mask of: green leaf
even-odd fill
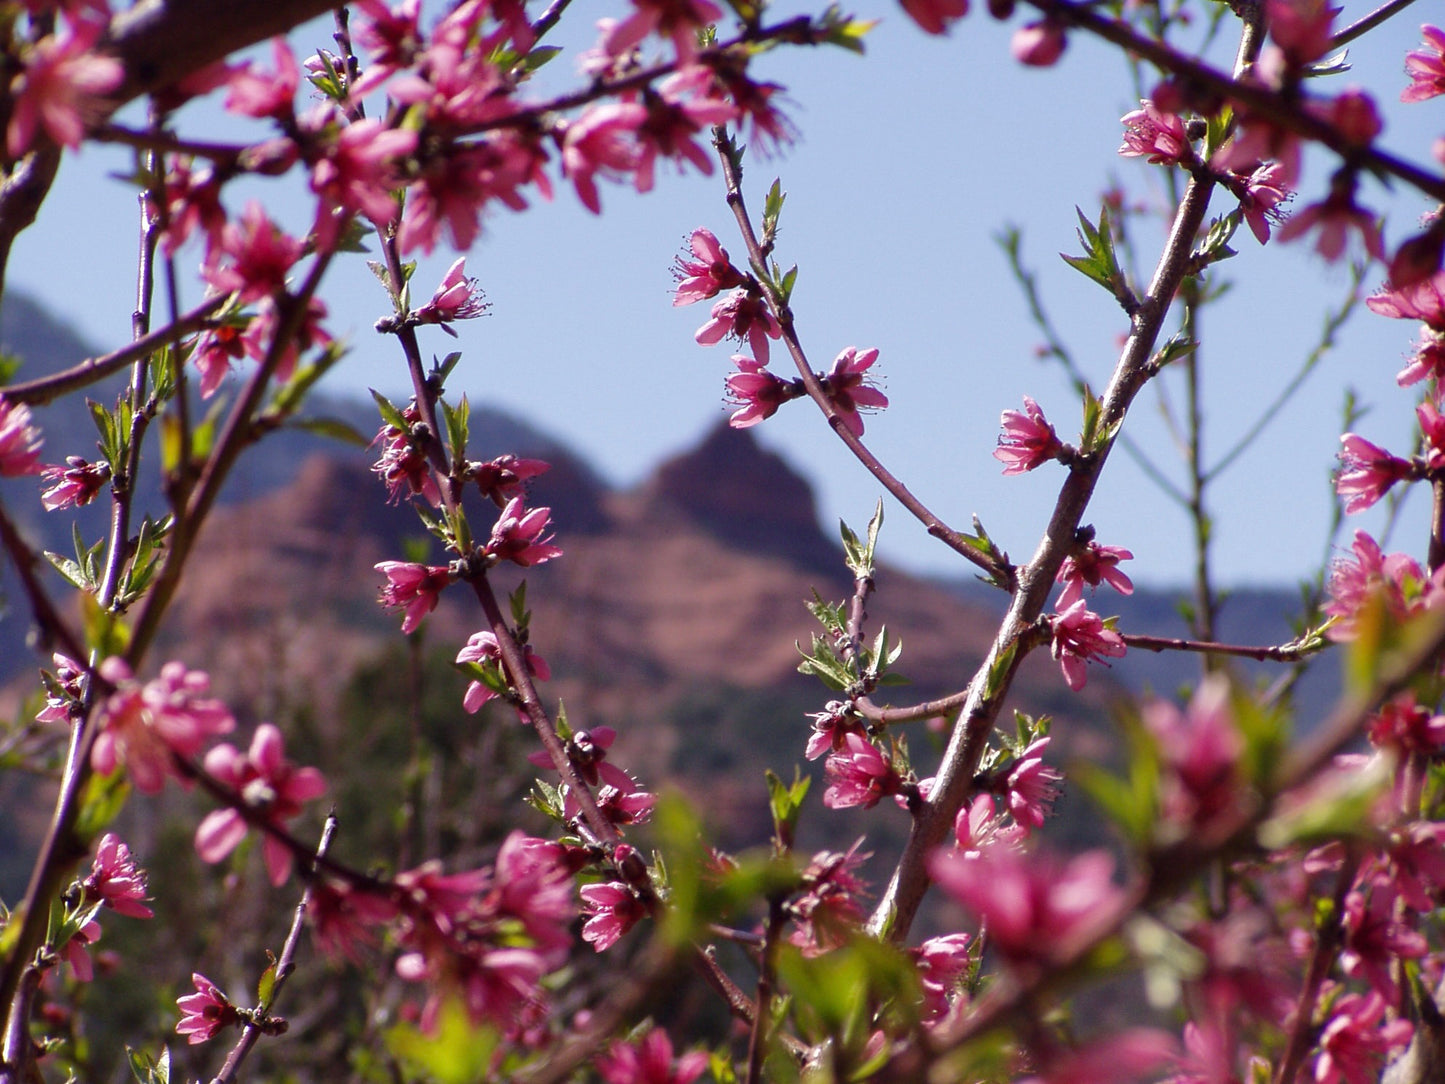
[[[432,1033],[425,1033],[418,1027],[408,1023],[399,1024],[384,1032],[385,1046],[411,1074],[428,1076],[437,1084],[472,1084],[496,1078],[492,1071],[492,1060],[499,1044],[499,1036],[489,1024],[470,1021],[463,1000],[455,996],[447,996],[440,1006]]]
[[[469,402],[464,394],[457,407],[453,408],[443,400],[441,404],[453,463],[460,464],[465,458],[469,432]]]
[[[305,431],[346,444],[362,448],[369,447],[373,440],[342,419],[319,416],[294,419],[288,423],[288,427]]]
[[[409,433],[410,427],[403,416],[402,412],[384,396],[373,389],[369,389],[372,396],[378,408],[383,421],[392,428],[403,433]]]
[[[127,1058],[133,1075],[139,1084],[169,1084],[170,1078],[171,1059],[168,1047],[163,1047],[159,1060],[153,1057],[147,1052],[126,1045]]]
[[[792,848],[795,837],[795,831],[803,801],[811,785],[811,777],[802,776],[799,768],[795,765],[794,781],[791,785],[785,784],[770,768],[765,774],[770,797],[770,805],[776,838],[781,848],[788,851]]]
[[[258,981],[257,994],[257,1005],[269,1008],[273,999],[277,977],[275,964],[271,963],[263,972]]]
[[[1295,845],[1311,846],[1337,839],[1357,837],[1373,831],[1371,813],[1383,792],[1390,786],[1392,770],[1387,758],[1375,757],[1363,764],[1344,770],[1332,770],[1312,783],[1303,801],[1285,804],[1258,828],[1260,846],[1272,851]]]
[[[1127,296],[1127,286],[1124,274],[1118,263],[1111,231],[1107,206],[1102,206],[1098,226],[1094,226],[1077,206],[1076,212],[1080,225],[1078,236],[1084,250],[1084,256],[1070,256],[1060,253],[1065,262],[1102,286],[1121,301]]]
[[[109,775],[91,774],[82,788],[75,831],[80,839],[88,841],[97,837],[112,823],[122,810],[130,794],[131,784],[123,768],[119,768]]]
[[[838,4],[831,4],[815,23],[815,40],[840,47],[860,55],[864,54],[863,38],[877,25],[877,20],[859,20],[844,14]]]
[[[429,378],[439,390],[449,377],[461,359],[462,355],[458,350],[448,354],[439,362],[434,359],[432,369]]]
[[[521,61],[516,67],[526,74],[530,74],[538,70],[552,60],[562,52],[562,48],[557,46],[539,46],[532,49]]]

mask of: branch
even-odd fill
[[[1168,651],[1179,651],[1247,658],[1262,661],[1298,662],[1330,646],[1322,639],[1311,642],[1294,641],[1288,644],[1272,646],[1235,645],[1217,642],[1121,633],[1121,637],[1128,646],[1157,653]]]
[[[872,475],[916,518],[926,527],[928,533],[983,570],[998,582],[1013,582],[1013,570],[968,545],[963,535],[948,526],[928,508],[895,476],[891,473],[847,426],[827,396],[807,359],[797,336],[792,313],[765,284],[764,290],[781,328],[783,340],[797,367],[807,392],[823,413],[834,432]],[[722,164],[728,202],[734,213],[752,262],[759,267],[766,267],[766,259],[747,212],[741,189],[741,175],[732,155],[728,153],[726,128],[719,125],[712,130]]]
[[[266,1020],[283,986],[294,969],[295,953],[312,893],[312,881],[308,879],[307,884],[295,909],[293,919],[279,957],[274,964],[274,978],[269,997],[256,1006],[256,1019]],[[245,1058],[263,1034],[263,1029],[254,1021],[247,1024],[240,1038],[229,1054],[220,1071],[210,1084],[230,1084]],[[326,819],[319,844],[315,852],[315,859],[325,858],[338,824],[334,809]]]
[[[1018,571],[1018,588],[985,660],[969,684],[969,694],[953,732],[928,799],[921,804],[902,856],[868,924],[871,932],[898,940],[905,937],[930,882],[926,856],[945,839],[956,814],[972,792],[974,775],[1021,658],[1028,649],[1029,632],[1043,612],[1060,565],[1074,545],[1076,533],[1113,443],[1111,438],[1087,453],[1074,457],[1046,531],[1031,561]],[[1214,183],[1208,176],[1193,176],[1189,183],[1148,291],[1132,319],[1133,327],[1101,403],[1098,432],[1116,435],[1133,400],[1153,373],[1149,361],[1171,302],[1185,273],[1195,237],[1204,221]]]

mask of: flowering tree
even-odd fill
[[[1346,26],[1319,0],[1210,6],[1216,32],[1238,37],[1231,71],[1182,47],[1195,6],[1032,0],[1012,50],[1022,64],[1051,65],[1074,35],[1096,35],[1130,57],[1149,96],[1123,118],[1121,154],[1159,167],[1173,192],[1166,241],[1147,275],[1130,267],[1126,200],[1081,223],[1082,254],[1066,257],[1125,313],[1130,329],[1102,394],[1078,376],[1084,426],[1068,441],[1032,398],[1003,413],[996,455],[1006,474],[1059,470],[1057,507],[1031,558],[1016,565],[982,527],[950,527],[867,449],[863,414],[889,405],[872,380],[882,350],[850,346],[816,368],[790,303],[797,272],[778,257],[781,184],[750,205],[742,151],[789,141],[779,87],[749,74],[758,54],[811,44],[861,50],[868,26],[836,10],[777,21],[751,0],[636,0],[603,22],[574,89],[547,99],[530,93],[567,0],[530,12],[523,0],[465,0],[424,15],[419,0],[362,0],[335,15],[335,45],[300,62],[281,36],[266,61],[226,59],[327,9],[308,0],[170,1],[112,12],[104,0],[7,4],[5,185],[0,186],[0,255],[41,210],[61,154],[89,139],[132,146],[144,210],[134,342],[51,376],[9,380],[0,391],[0,475],[41,475],[38,499],[55,514],[108,498],[110,529],[47,573],[8,509],[0,508],[0,539],[52,658],[40,712],[14,725],[5,765],[58,767],[54,813],[26,891],[0,929],[0,1080],[84,1074],[83,1032],[60,1022],[90,976],[102,920],[151,918],[145,863],[110,828],[123,807],[187,788],[215,803],[192,831],[197,858],[215,864],[257,839],[279,915],[295,914],[247,1002],[199,972],[168,1023],[191,1044],[230,1043],[216,1080],[233,1080],[257,1043],[285,1043],[287,1002],[302,1008],[327,980],[304,965],[303,931],[321,954],[353,961],[373,986],[405,985],[408,1022],[358,1040],[352,1071],[367,1078],[658,1081],[819,1078],[1074,1081],[1431,1081],[1444,1071],[1444,717],[1445,435],[1437,394],[1445,367],[1445,216],[1392,247],[1359,193],[1368,174],[1445,201],[1445,137],[1414,163],[1376,149],[1380,124],[1370,91],[1337,88],[1335,51],[1408,6],[1396,0]],[[810,786],[769,775],[772,845],[737,856],[711,849],[683,804],[661,801],[610,755],[616,734],[546,701],[546,644],[532,645],[525,592],[498,593],[498,570],[565,560],[566,527],[528,499],[540,460],[469,457],[470,410],[446,390],[460,354],[426,367],[421,336],[481,314],[486,303],[460,257],[423,305],[413,303],[411,254],[480,243],[482,216],[498,203],[519,212],[562,180],[597,214],[606,183],[652,189],[659,159],[720,176],[719,202],[676,260],[676,305],[711,302],[698,344],[738,343],[727,391],[738,428],[760,424],[795,400],[811,399],[842,443],[912,517],[1008,597],[987,658],[956,694],[918,705],[883,702],[901,651],[867,624],[882,506],[862,535],[843,528],[852,597],[811,604],[820,626],[799,666],[829,689],[800,744],[824,765],[828,811],[895,803],[908,835],[869,914],[860,851],[800,853],[795,829]],[[292,826],[336,782],[287,757],[287,734],[268,721],[232,746],[238,722],[201,673],[153,651],[205,519],[246,448],[293,415],[343,352],[326,329],[325,274],[369,236],[389,310],[379,322],[413,388],[406,405],[377,396],[376,497],[413,507],[446,561],[384,560],[380,601],[413,634],[447,591],[474,598],[477,630],[457,651],[456,709],[471,714],[496,700],[535,743],[532,801],[552,830],[508,833],[485,865],[455,870],[448,854],[354,866],[332,856],[335,819],[313,840]],[[1216,642],[1202,465],[1191,464],[1201,572],[1193,638],[1168,641],[1099,616],[1099,591],[1132,592],[1128,548],[1095,540],[1088,503],[1142,389],[1170,369],[1198,374],[1196,321],[1241,224],[1264,248],[1308,236],[1328,261],[1354,251],[1386,265],[1371,311],[1423,325],[1401,386],[1423,385],[1417,448],[1401,455],[1345,433],[1336,483],[1346,514],[1370,507],[1396,487],[1429,484],[1436,508],[1422,560],[1358,532],[1295,641],[1279,646]],[[1186,702],[1147,701],[1128,727],[1126,774],[1077,773],[1120,830],[1121,849],[1057,855],[1036,840],[1061,785],[1045,718],[1000,725],[1022,659],[1047,645],[1075,691],[1097,665],[1136,649],[1198,652],[1206,673]],[[1349,652],[1347,695],[1292,745],[1286,703],[1230,677],[1233,656],[1293,664],[1339,643]],[[30,409],[125,370],[130,380],[114,403],[92,404],[101,456],[52,463]],[[1153,1022],[1079,1029],[1062,1013],[1081,990],[1129,968],[1149,976]],[[305,236],[288,235],[258,202],[228,203],[228,184],[249,175],[304,178],[316,211]],[[737,1027],[720,1035],[670,1033],[647,1009],[691,972]],[[1422,104],[1445,92],[1445,32],[1428,24],[1395,95]],[[229,145],[186,134],[184,103],[209,95],[256,124],[254,139]],[[962,905],[966,926],[920,942],[910,934],[931,886]],[[966,32],[967,0],[903,0],[923,33]],[[207,300],[187,313],[175,303],[181,253],[199,249]],[[904,728],[931,719],[947,737],[936,765],[911,760]],[[146,1033],[130,1055],[139,1080],[169,1080],[172,1059]],[[159,460],[162,514],[139,492],[142,461]],[[1312,142],[1334,163],[1327,181],[1305,174],[1301,148]],[[626,961],[604,984],[585,979],[596,953]],[[145,99],[145,125],[120,124],[117,108]],[[740,946],[747,971],[720,962],[720,944]],[[216,426],[196,421],[196,402],[221,403]],[[1013,0],[992,0],[989,15],[1013,19]]]

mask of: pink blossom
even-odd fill
[[[1234,720],[1229,682],[1217,674],[1200,683],[1184,713],[1167,700],[1151,700],[1143,709],[1144,722],[1156,740],[1161,758],[1167,769],[1160,785],[1161,812],[1165,822],[1180,832],[1201,830],[1240,801],[1244,784],[1238,765],[1245,744]]]
[[[635,139],[636,132],[647,119],[647,108],[635,102],[612,102],[592,106],[579,119],[565,126],[562,144],[562,162],[564,173],[571,179],[583,204],[595,214],[600,213],[600,202],[595,176],[599,174],[615,180],[637,172],[641,162],[641,151]]]
[[[327,788],[323,775],[313,767],[297,768],[284,758],[284,740],[278,728],[268,722],[259,725],[246,755],[225,742],[210,750],[204,760],[205,770],[244,801],[248,812],[278,829],[302,812],[305,803],[324,794]],[[208,813],[196,831],[196,851],[205,862],[218,863],[243,840],[250,826],[248,819],[233,807]],[[288,878],[293,862],[292,850],[268,831],[264,837],[263,854],[272,884],[279,886]]]
[[[1422,49],[1407,53],[1405,60],[1406,71],[1412,83],[1400,93],[1401,102],[1416,102],[1425,100],[1445,93],[1445,31],[1428,24],[1421,27],[1424,44]]]
[[[803,872],[801,880],[805,891],[792,901],[790,908],[796,927],[788,941],[801,949],[805,956],[812,957],[837,949],[858,934],[864,918],[861,902],[866,895],[866,886],[856,873],[871,855],[859,852],[863,841],[860,837],[846,852],[822,851],[815,854]]]
[[[1374,213],[1357,205],[1350,191],[1331,191],[1324,201],[1309,205],[1295,212],[1280,229],[1278,236],[1281,241],[1289,241],[1301,237],[1312,229],[1319,228],[1315,246],[1317,252],[1330,262],[1337,261],[1344,253],[1350,232],[1357,233],[1368,255],[1377,261],[1385,258],[1378,220]]]
[[[1390,749],[1402,756],[1415,755],[1432,758],[1445,750],[1445,716],[1433,714],[1428,708],[1417,705],[1414,692],[1406,692],[1387,702],[1370,719],[1367,725],[1367,732],[1370,742],[1378,749]]]
[[[226,294],[236,293],[241,304],[255,302],[283,288],[290,269],[302,256],[304,249],[302,242],[286,234],[271,221],[260,202],[253,200],[248,203],[237,222],[228,223],[223,231],[220,244],[210,255],[202,268],[202,276],[217,293]]]
[[[1347,514],[1352,514],[1369,508],[1385,495],[1397,482],[1411,478],[1415,472],[1410,462],[1395,456],[1353,433],[1346,433],[1341,438],[1343,449],[1340,454],[1341,468],[1335,479],[1336,492],[1344,502],[1344,509]]]
[[[307,299],[306,307],[298,324],[282,345],[273,372],[277,382],[286,383],[291,379],[302,351],[331,344],[333,340],[323,323],[329,313],[325,301],[313,296]],[[269,296],[262,299],[255,316],[247,325],[241,337],[241,344],[246,354],[261,363],[271,351],[283,319],[274,297]]]
[[[284,38],[278,37],[272,41],[275,68],[273,72],[258,71],[249,61],[229,76],[229,92],[223,105],[231,112],[257,118],[273,117],[279,119],[287,119],[293,115],[295,94],[299,86],[300,77],[299,68],[294,55]]]
[[[1423,441],[1423,457],[1427,471],[1435,472],[1445,469],[1445,419],[1435,405],[1427,400],[1419,404],[1415,410]]]
[[[47,694],[45,706],[36,714],[36,722],[69,724],[73,712],[81,704],[84,694],[83,680],[86,674],[86,668],[58,651],[51,656],[56,669],[53,676],[42,672]]]
[[[1387,1058],[1407,1045],[1414,1030],[1409,1021],[1396,1018],[1385,1023],[1388,1005],[1378,992],[1372,990],[1368,994],[1348,993],[1341,996],[1331,1006],[1330,1016],[1318,1038],[1319,1055],[1315,1064],[1313,1078],[1316,1084],[1376,1084]]]
[[[986,847],[997,845],[1011,847],[1021,844],[1025,837],[1024,831],[1016,824],[1005,826],[1002,818],[997,816],[992,795],[981,792],[967,805],[960,809],[954,820],[955,848],[963,853],[976,855]]]
[[[384,561],[373,567],[387,576],[388,583],[382,588],[380,599],[383,608],[406,608],[402,629],[405,635],[415,631],[422,619],[438,605],[440,592],[450,583],[450,574],[445,566],[431,566],[395,561]]]
[[[551,199],[550,183],[543,169],[547,157],[534,134],[502,131],[484,139],[427,156],[419,176],[408,191],[407,208],[397,237],[404,253],[419,247],[429,254],[444,234],[458,250],[471,249],[480,233],[480,213],[489,202],[497,199],[516,211],[528,206],[519,190],[524,184],[535,183],[545,198]]]
[[[776,319],[761,296],[739,289],[714,304],[710,319],[695,334],[695,341],[704,346],[714,345],[727,336],[747,343],[758,364],[767,365],[770,352],[767,339],[780,339],[781,329]]]
[[[395,904],[385,896],[353,887],[343,882],[319,880],[312,885],[307,911],[318,946],[331,959],[345,959],[354,963],[360,963],[360,950],[377,942],[377,930],[398,915]]]
[[[415,321],[422,324],[438,323],[450,334],[456,334],[448,325],[455,320],[481,317],[490,306],[483,298],[477,279],[467,277],[465,273],[465,257],[461,257],[451,265],[429,302],[412,314]]]
[[[1358,88],[1351,88],[1324,102],[1313,103],[1311,112],[1334,126],[1345,141],[1362,146],[1372,142],[1382,129],[1383,123],[1371,96]]]
[[[207,738],[232,731],[235,721],[223,703],[205,696],[209,689],[209,679],[202,671],[188,671],[180,661],[164,664],[158,677],[142,685],[135,681],[123,660],[111,656],[98,667],[101,678],[116,688],[100,707],[101,730],[92,749],[91,764],[96,772],[107,776],[123,763],[137,788],[148,795],[160,792],[168,775],[175,774],[174,756],[195,757]]]
[[[325,248],[329,248],[334,240],[336,220],[332,213],[338,208],[362,214],[381,227],[395,220],[400,209],[392,191],[402,184],[400,161],[417,149],[417,132],[389,127],[380,119],[366,118],[340,125],[338,131],[319,140],[321,156],[311,164],[310,188],[320,199],[317,227]]]
[[[393,9],[383,0],[354,0],[354,4],[364,15],[354,22],[353,37],[369,54],[370,66],[350,89],[353,97],[362,96],[401,68],[409,66],[422,43],[419,21],[421,0],[404,0]]]
[[[473,634],[458,654],[455,660],[457,664],[473,663],[496,668],[497,675],[501,675],[501,654],[496,636],[487,629]],[[463,707],[469,713],[475,713],[486,703],[498,695],[492,688],[479,680],[471,682],[464,696]],[[550,669],[546,661],[533,652],[530,645],[522,645],[528,672],[540,680],[550,680]]]
[[[1006,781],[1008,807],[1015,822],[1023,828],[1040,828],[1052,810],[1052,804],[1058,799],[1063,776],[1043,761],[1043,753],[1052,740],[1044,736],[1030,744],[1018,757],[1010,769]]]
[[[947,1014],[955,997],[959,995],[959,982],[966,974],[973,961],[969,951],[970,936],[966,933],[956,933],[928,939],[911,952],[917,963],[919,976],[923,992],[923,1013],[925,1022],[935,1022]]]
[[[222,991],[204,976],[193,972],[192,979],[196,992],[178,999],[177,1004],[183,1014],[176,1027],[176,1033],[187,1036],[189,1043],[194,1045],[212,1039],[228,1026],[241,1026],[242,1016]]]
[[[992,946],[1014,963],[1055,959],[1069,950],[1071,940],[1083,930],[1108,924],[1124,897],[1112,879],[1114,860],[1106,851],[1091,851],[1062,862],[1045,853],[1026,855],[1011,848],[994,847],[974,855],[945,849],[934,852],[927,862],[931,876],[947,894],[970,910],[987,930]]]
[[[741,286],[744,280],[740,272],[734,268],[726,251],[711,232],[703,227],[693,231],[689,238],[689,247],[693,255],[692,261],[681,255],[675,259],[674,277],[678,280],[673,302],[675,308],[715,297],[722,290]]]
[[[1093,589],[1106,582],[1122,595],[1130,595],[1133,591],[1132,580],[1118,568],[1121,561],[1134,559],[1132,552],[1122,547],[1101,545],[1091,539],[1080,549],[1062,562],[1056,581],[1065,585],[1056,604],[1057,609],[1065,609],[1083,596],[1083,589],[1086,584]]]
[[[766,368],[766,364],[742,355],[733,355],[732,360],[740,369],[726,379],[727,398],[740,407],[729,417],[729,425],[734,428],[747,428],[774,415],[783,403],[802,394],[796,382],[784,381]]]
[[[1194,153],[1182,119],[1175,114],[1162,111],[1149,99],[1141,99],[1141,108],[1125,115],[1120,122],[1125,126],[1124,141],[1117,152],[1122,156],[1131,157],[1146,156],[1151,164],[1183,164],[1193,160]]]
[[[73,149],[80,145],[88,118],[100,115],[103,96],[118,87],[124,77],[124,68],[117,59],[92,52],[106,27],[99,21],[72,22],[69,34],[61,38],[49,36],[37,43],[26,57],[24,69],[10,84],[14,102],[7,133],[7,150],[12,158],[19,158],[34,146],[37,129],[42,127],[54,142]]]
[[[656,803],[656,796],[645,790],[626,772],[610,764],[599,765],[599,774],[604,782],[595,796],[598,810],[609,823],[619,827],[647,822]],[[570,787],[565,789],[564,812],[569,819],[579,816],[581,807],[576,795]]]
[[[99,901],[122,915],[139,918],[152,918],[154,913],[144,905],[147,889],[145,874],[139,869],[126,845],[114,833],[107,833],[100,839],[90,874],[80,883],[87,901]]]
[[[927,33],[937,35],[944,33],[951,23],[965,16],[969,9],[969,0],[900,0],[901,6],[917,25]]]
[[[1366,305],[1373,313],[1392,318],[1424,321],[1432,330],[1445,332],[1445,271],[1437,271],[1433,275],[1404,287],[1388,288],[1366,300]]]
[[[1347,895],[1342,920],[1344,939],[1340,959],[1344,974],[1354,977],[1362,975],[1372,988],[1394,1004],[1399,1003],[1400,989],[1392,972],[1402,960],[1422,958],[1430,949],[1423,934],[1396,916],[1394,894],[1379,888],[1367,894],[1356,889]]]
[[[1081,598],[1050,618],[1053,657],[1059,662],[1065,678],[1071,689],[1077,691],[1083,688],[1087,679],[1086,662],[1107,657],[1124,657],[1127,649],[1122,637],[1105,623],[1098,615],[1088,610],[1086,600]]]
[[[825,710],[808,716],[813,720],[813,731],[806,746],[805,757],[812,761],[826,752],[838,752],[844,749],[846,735],[852,733],[863,734],[862,720],[850,711],[848,703],[841,701],[830,701],[825,706]]]
[[[1328,629],[1329,638],[1339,641],[1352,640],[1357,633],[1355,616],[1373,599],[1380,598],[1391,621],[1403,622],[1440,603],[1445,586],[1445,572],[1429,577],[1414,559],[1403,553],[1384,555],[1376,541],[1363,531],[1357,531],[1352,546],[1353,557],[1336,561],[1332,566],[1328,585],[1331,599],[1323,608],[1325,613],[1338,619]]]
[[[201,374],[200,392],[203,398],[209,398],[219,389],[230,372],[232,363],[246,356],[246,344],[243,338],[244,328],[231,324],[224,324],[206,332],[197,338],[192,353],[192,358]]]
[[[407,496],[421,496],[435,506],[440,505],[442,498],[430,464],[418,442],[412,438],[411,431],[403,432],[386,423],[380,428],[373,444],[380,443],[382,447],[381,455],[371,469],[384,481],[388,488],[390,502],[395,503]],[[420,415],[413,404],[402,411],[403,420],[411,427],[420,423]]]
[[[493,527],[490,538],[484,548],[485,555],[494,561],[509,560],[523,567],[531,567],[551,560],[563,554],[560,548],[550,544],[554,536],[545,533],[550,527],[550,508],[543,507],[525,510],[522,496],[510,499]]]
[[[1302,150],[1299,136],[1291,130],[1275,126],[1266,119],[1251,115],[1240,107],[1236,112],[1238,126],[1234,137],[1212,157],[1210,164],[1217,169],[1249,173],[1272,160],[1278,168],[1274,178],[1275,183],[1289,189],[1297,188],[1301,170]]]
[[[1284,54],[1293,68],[1297,68],[1322,58],[1330,47],[1332,19],[1341,9],[1328,7],[1325,0],[1267,0],[1265,10],[1271,38]]]
[[[1416,822],[1391,831],[1382,856],[1370,873],[1375,886],[1389,895],[1398,897],[1406,906],[1420,913],[1428,913],[1438,907],[1445,884],[1445,824],[1438,822]]]
[[[663,81],[655,92],[643,95],[647,110],[646,119],[637,131],[639,154],[634,185],[639,193],[650,192],[654,183],[656,159],[659,155],[679,163],[690,162],[704,175],[711,175],[713,167],[711,154],[695,137],[707,128],[733,120],[737,115],[737,108],[725,99],[712,97],[705,90],[687,98],[680,96],[687,85],[697,85],[687,73],[680,72]]]
[[[1052,425],[1048,423],[1042,411],[1032,398],[1024,396],[1025,411],[1007,410],[1001,414],[1001,433],[993,456],[1004,464],[1003,474],[1008,475],[1025,473],[1058,456],[1064,448]]]
[[[698,31],[720,19],[723,11],[709,0],[633,0],[636,11],[628,17],[612,25],[604,37],[602,47],[607,54],[614,57],[624,55],[651,33],[671,39],[679,61],[687,62],[695,55]]]
[[[583,927],[582,936],[598,952],[604,951],[613,945],[647,913],[646,904],[624,883],[615,881],[584,886],[580,892],[589,917]]]
[[[1281,205],[1292,199],[1293,191],[1283,180],[1285,169],[1280,163],[1274,161],[1257,166],[1245,181],[1246,193],[1241,202],[1241,210],[1247,223],[1259,242],[1264,245],[1269,240],[1272,226],[1282,219]]]
[[[1404,388],[1426,379],[1433,380],[1439,383],[1445,375],[1445,335],[1428,328],[1423,329],[1421,340],[1406,365],[1396,376],[1397,383]]]
[[[470,464],[469,477],[476,481],[479,490],[499,508],[503,508],[512,499],[523,495],[527,481],[551,469],[550,463],[536,459],[523,459],[511,454],[505,454],[487,462]]]
[[[527,835],[515,829],[504,840],[495,860],[495,877],[486,904],[499,916],[519,923],[538,948],[565,957],[572,943],[570,927],[577,915],[569,853],[562,844]]]
[[[110,464],[105,462],[90,463],[78,456],[70,456],[64,465],[47,466],[42,472],[42,477],[50,487],[42,495],[42,503],[46,509],[51,511],[67,508],[84,506],[94,500],[111,476]]]
[[[1025,65],[1037,67],[1049,67],[1056,63],[1066,49],[1067,41],[1064,25],[1060,21],[1045,18],[1027,23],[1018,28],[1011,39],[1010,50],[1014,59]]]
[[[824,389],[845,427],[856,436],[861,436],[864,430],[860,409],[882,409],[888,406],[887,397],[869,382],[865,374],[877,359],[879,351],[876,347],[861,351],[854,347],[847,347],[837,356],[832,369],[823,381]]]
[[[706,1051],[698,1050],[692,1051],[675,1060],[671,1040],[665,1031],[654,1027],[637,1042],[615,1042],[595,1059],[595,1068],[606,1084],[690,1084],[708,1067],[709,1057]]]
[[[94,975],[94,966],[87,948],[99,940],[102,932],[98,922],[92,920],[87,922],[79,929],[62,945],[58,947],[58,958],[69,966],[76,981],[86,983],[93,981]]]
[[[890,763],[873,744],[857,733],[849,733],[844,736],[844,748],[830,756],[825,763],[825,774],[829,784],[823,796],[824,805],[831,809],[858,807],[872,808],[882,797],[897,793],[902,781]]]
[[[39,458],[43,442],[40,432],[32,423],[32,416],[29,406],[23,403],[13,403],[0,392],[0,476],[18,476],[42,473],[42,468]]]
[[[625,772],[606,762],[607,752],[615,741],[617,731],[605,725],[574,731],[566,741],[565,748],[568,761],[584,782],[594,787],[604,782],[628,788],[635,786]],[[544,749],[528,754],[529,762],[546,769],[558,770],[550,753]]]

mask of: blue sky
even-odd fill
[[[761,74],[786,85],[799,142],[772,161],[748,155],[747,189],[755,212],[775,175],[788,193],[777,255],[801,266],[793,306],[813,367],[825,370],[841,348],[877,346],[891,408],[866,420],[869,446],[948,522],[965,529],[974,512],[1017,561],[1032,553],[1062,479],[1062,467],[1004,479],[992,455],[1000,412],[1033,395],[1067,439],[1077,428],[1080,409],[1061,371],[1034,356],[1039,339],[993,237],[1009,223],[1019,226],[1055,323],[1097,388],[1106,384],[1127,320],[1103,291],[1063,265],[1058,252],[1077,252],[1075,206],[1096,215],[1100,194],[1116,177],[1136,200],[1161,201],[1159,170],[1117,157],[1121,115],[1138,104],[1117,54],[1077,34],[1055,69],[1025,70],[1007,55],[1010,30],[978,9],[942,40],[921,35],[894,5],[870,0],[851,9],[878,22],[863,59],[835,50],[791,51],[766,60]],[[671,308],[669,265],[692,227],[708,225],[736,255],[741,252],[717,179],[662,168],[651,195],[604,185],[602,216],[593,217],[560,180],[554,202],[494,215],[468,264],[493,304],[491,316],[462,325],[459,342],[433,332],[424,349],[465,352],[451,390],[513,411],[575,447],[615,484],[631,484],[721,419],[729,347],[699,348],[691,338],[707,307]],[[1416,328],[1361,312],[1298,396],[1214,490],[1217,571],[1225,584],[1288,583],[1319,567],[1332,500],[1329,482],[1346,388],[1372,409],[1357,430],[1403,454],[1411,441],[1413,398],[1393,385]],[[1202,322],[1208,447],[1218,454],[1254,423],[1314,344],[1325,306],[1338,304],[1349,278],[1301,245],[1260,247],[1243,232],[1221,273],[1235,285]],[[136,229],[135,193],[107,175],[127,168],[126,156],[93,147],[67,159],[43,219],[17,242],[8,282],[74,322],[106,349],[129,337]],[[1114,457],[1088,517],[1103,542],[1131,547],[1137,581],[1183,582],[1192,564],[1187,521],[1122,454]],[[1420,4],[1350,51],[1354,70],[1333,82],[1374,88],[1387,120],[1382,145],[1426,165],[1431,139],[1445,131],[1445,99],[1400,107],[1404,53],[1419,43]],[[804,400],[754,430],[816,484],[825,522],[864,523],[881,492]],[[404,392],[400,355],[370,328],[387,301],[360,260],[350,260],[322,293],[354,351],[331,380],[331,390]],[[919,572],[968,574],[969,569],[891,504],[881,547],[887,558]],[[1183,470],[1153,392],[1145,390],[1127,423],[1158,469],[1178,479]],[[258,183],[227,198],[233,208],[253,194],[296,229],[309,218],[299,177]],[[1367,187],[1367,203],[1391,206],[1388,241],[1399,242],[1428,207],[1420,196]],[[1392,546],[1424,554],[1425,494],[1407,505]],[[253,131],[197,109],[180,127],[208,138]],[[455,255],[441,249],[417,270],[415,292],[425,297]],[[1322,197],[1329,162],[1308,158],[1299,206]],[[294,36],[299,51],[330,44],[326,22]],[[1341,26],[1373,6],[1346,0]],[[582,25],[563,44],[589,46],[593,30]],[[567,57],[555,61],[554,86],[573,71]],[[182,250],[183,275],[200,259],[197,250]],[[1179,382],[1165,376],[1164,389],[1179,404]],[[1154,236],[1138,237],[1146,264]]]

